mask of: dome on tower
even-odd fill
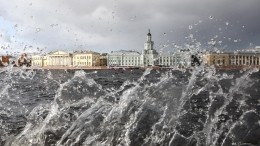
[[[150,29],[149,30],[147,36],[151,36]]]

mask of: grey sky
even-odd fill
[[[148,29],[150,27],[157,50],[173,50],[177,46],[184,46],[185,43],[192,45],[197,41],[201,43],[201,48],[210,49],[215,47],[227,50],[251,48],[256,45],[260,45],[260,20],[258,15],[260,14],[260,0],[157,0],[92,0],[77,0],[75,1],[67,0],[0,0],[0,43],[1,47],[0,52],[13,51],[35,51],[37,47],[46,51],[57,50],[91,50],[101,52],[109,52],[113,50],[125,49],[142,50]],[[195,42],[185,37],[193,36]]]

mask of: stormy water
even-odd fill
[[[34,70],[23,68],[0,68],[0,146],[7,146],[131,146],[255,146],[260,146],[260,70],[253,68],[249,68],[241,70],[217,70],[212,67],[199,67],[192,69],[173,69],[155,70],[151,69],[115,70]]]

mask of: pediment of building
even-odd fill
[[[48,55],[68,55],[68,53],[63,51],[54,51],[56,52],[52,52]]]

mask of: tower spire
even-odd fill
[[[148,31],[148,32],[146,41],[144,47],[145,45],[144,49],[145,47],[145,50],[153,50],[153,45],[152,36],[149,28]]]

